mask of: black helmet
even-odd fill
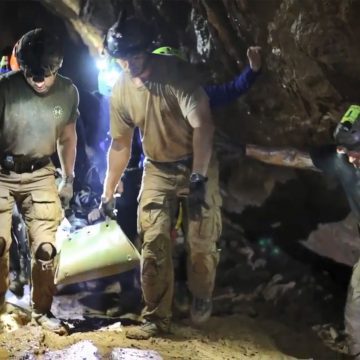
[[[36,81],[42,81],[46,75],[48,76],[54,73],[61,67],[63,59],[63,50],[61,41],[58,37],[42,29],[38,28],[29,32],[22,36],[17,45],[15,50],[15,54],[19,65],[27,77],[32,77]]]
[[[133,17],[126,18],[126,13],[124,10],[120,15],[118,20],[108,31],[104,41],[104,46],[111,57],[120,58],[137,53],[137,52],[146,51],[153,39],[153,32],[151,28],[148,24],[137,18]]]
[[[350,150],[360,150],[360,105],[351,105],[342,118],[340,122],[337,126],[334,132],[334,138],[337,145],[343,146]]]

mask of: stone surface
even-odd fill
[[[112,360],[132,360],[143,359],[150,360],[148,359],[155,360],[161,360],[163,359],[158,352],[150,350],[145,350],[126,348],[117,348],[112,351],[110,358]]]
[[[97,56],[102,45],[102,37],[124,6],[150,21],[158,33],[157,44],[177,46],[183,50],[191,61],[197,62],[208,76],[208,82],[220,82],[229,80],[247,64],[246,47],[255,44],[262,46],[264,64],[261,76],[251,91],[228,107],[216,113],[215,118],[217,125],[235,143],[254,143],[271,146],[289,146],[307,150],[312,146],[330,142],[332,132],[341,114],[350,103],[358,101],[358,85],[360,78],[360,46],[359,42],[360,26],[357,18],[360,8],[360,2],[349,0],[337,1],[321,0],[317,1],[271,0],[203,0],[155,1],[139,0],[115,1],[105,0],[100,3],[95,0],[61,0],[57,1],[41,0],[49,13],[36,9],[34,2],[1,2],[0,11],[1,49],[14,43],[23,31],[32,25],[26,19],[31,17],[38,24],[60,26],[57,22],[62,21],[71,38],[80,46],[79,37],[89,48],[92,55]],[[335,193],[339,202],[338,217],[334,220],[333,211],[323,197],[319,197],[311,183],[304,193],[303,214],[299,209],[298,216],[307,221],[302,232],[286,230],[288,241],[302,241],[309,250],[347,264],[353,263],[356,256],[353,249],[358,249],[358,240],[341,233],[341,222],[346,216],[343,212],[344,195],[340,192]],[[238,214],[250,207],[264,207],[274,195],[280,185],[294,181],[303,182],[303,177],[297,172],[276,169],[249,161],[243,161],[235,152],[230,163],[222,162],[222,189],[225,196],[224,208],[226,212]],[[281,197],[296,198],[303,185],[294,186],[282,186]],[[308,209],[304,205],[308,201],[323,212],[321,220],[315,215],[310,218]],[[79,77],[89,79],[89,68],[79,59]],[[283,215],[272,221],[281,227],[290,223],[284,207]],[[326,231],[326,223],[340,222],[339,229],[335,232]],[[343,249],[340,256],[334,256],[335,244]],[[270,210],[261,222],[272,222]],[[317,240],[329,236],[329,243]],[[76,55],[68,66],[75,66]],[[12,31],[13,23],[22,24]],[[254,225],[259,219],[252,218]],[[328,197],[334,194],[329,190]]]

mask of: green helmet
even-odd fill
[[[343,116],[340,122],[337,126],[334,132],[334,138],[337,144],[345,147],[351,150],[360,150],[360,105],[351,105]]]
[[[169,56],[175,56],[184,61],[187,61],[186,56],[179,50],[178,49],[166,46],[165,46],[158,48],[153,51],[154,54]]]

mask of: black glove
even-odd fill
[[[196,221],[200,219],[202,212],[202,207],[209,210],[209,207],[205,201],[207,177],[202,176],[201,174],[193,173],[190,178],[188,201],[189,216],[191,221]]]
[[[102,196],[101,201],[99,208],[102,215],[106,217],[106,216],[110,218],[115,220],[117,216],[117,211],[115,207],[116,205],[116,200],[113,196],[109,201],[107,198],[103,197]]]

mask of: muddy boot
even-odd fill
[[[210,298],[198,298],[194,297],[192,302],[191,311],[190,309],[191,320],[194,325],[200,325],[204,323],[210,318],[212,311],[212,299]]]
[[[154,322],[146,321],[145,323],[140,326],[138,326],[128,330],[126,333],[126,337],[130,339],[142,340],[146,340],[152,337],[155,337],[160,335],[161,334],[168,333],[170,329],[163,329],[155,323]]]
[[[178,282],[180,283],[175,284],[174,296],[173,305],[175,314],[176,313],[179,315],[187,315],[189,311],[190,305],[190,294],[186,284],[182,282]]]
[[[41,314],[34,312],[32,314],[32,320],[37,324],[44,328],[44,329],[55,333],[59,335],[66,335],[68,334],[68,330],[62,322],[58,319],[50,312],[49,312],[45,314]]]

